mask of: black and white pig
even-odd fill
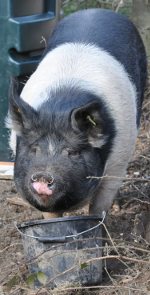
[[[29,203],[41,211],[57,213],[61,215],[64,211],[72,210],[89,203],[89,214],[100,214],[103,210],[107,212],[120,186],[122,179],[125,175],[127,166],[134,149],[140,118],[141,107],[143,99],[147,73],[147,67],[145,51],[140,35],[132,22],[119,13],[101,9],[90,9],[74,13],[63,19],[57,24],[49,40],[39,65],[24,87],[20,97],[17,93],[17,85],[13,83],[10,93],[10,105],[7,123],[11,129],[10,146],[15,155],[14,179],[19,192]],[[111,177],[100,178],[107,175]]]

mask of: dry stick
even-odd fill
[[[150,264],[149,262],[135,259],[126,257],[124,256],[119,255],[117,256],[113,255],[115,256],[107,256],[96,259],[92,259],[86,262],[87,263],[89,263],[91,261],[110,258],[124,259],[140,263]],[[141,251],[148,253],[150,253],[150,251],[146,249],[141,248],[132,246],[128,246],[129,250],[130,249]],[[52,281],[56,279],[58,277],[64,274],[65,273],[62,273],[61,274],[55,277],[50,281],[46,283],[46,285],[43,285],[42,288],[43,288],[48,284]],[[73,268],[68,270],[65,272],[66,273],[75,268],[79,266],[78,264],[77,266],[73,267]],[[123,249],[126,247],[122,246],[117,246],[115,247]],[[15,268],[16,269],[22,266],[23,265],[27,263],[25,261],[22,265]],[[113,247],[110,248],[114,249]],[[47,252],[45,251],[44,251],[42,252]],[[42,254],[38,255],[39,256]],[[11,271],[12,272],[14,269]],[[2,281],[4,280],[3,278]],[[40,291],[39,289],[38,292]],[[75,240],[74,242],[76,242]],[[102,248],[101,246],[100,248]],[[67,250],[66,252],[68,252]],[[32,260],[31,258],[30,260]],[[9,273],[8,275],[10,275]]]
[[[100,285],[96,286],[92,286],[86,287],[87,286],[81,287],[73,287],[62,289],[51,290],[49,291],[53,294],[57,292],[63,292],[70,291],[81,290],[96,289],[122,289],[134,291],[145,292],[145,290],[139,289],[136,288],[116,285],[114,286],[105,286]],[[28,295],[36,295],[36,293],[31,293]],[[41,292],[38,294],[42,294],[44,292],[46,291],[44,291],[41,293]]]
[[[14,271],[26,265],[35,260],[41,256],[45,253],[49,251],[62,246],[63,245],[65,246],[70,244],[75,243],[78,241],[82,241],[83,242],[87,240],[93,240],[94,238],[87,239],[73,240],[73,241],[61,244],[58,244],[47,249],[43,251],[39,254],[34,257],[33,257],[30,259],[25,261],[18,265],[14,268],[11,271],[11,272],[7,274],[9,275]],[[132,246],[128,245],[128,241],[126,247],[128,247],[130,249],[131,249],[148,253],[150,253],[150,251],[142,247],[144,246],[138,247],[136,247],[130,243],[131,245]],[[107,238],[98,238],[96,239],[100,239],[104,241],[111,241],[112,243],[112,240]],[[115,247],[115,248],[119,248],[124,249],[125,247],[120,245],[116,246]],[[96,249],[103,249],[106,247],[96,247]],[[69,250],[59,253],[66,253],[70,252],[70,250]],[[113,240],[117,242],[119,241],[120,243],[120,240],[115,240]],[[80,250],[71,250],[74,252]],[[94,248],[89,248],[89,250],[92,249],[94,250]],[[1,284],[5,278],[0,282]],[[114,249],[114,246],[110,248]],[[15,244],[11,245],[14,246],[15,246]],[[2,251],[6,249],[4,247],[4,249]],[[10,244],[9,248],[11,246]],[[3,271],[2,275],[4,273]],[[16,245],[18,244],[17,242]],[[117,250],[116,252],[118,253]],[[83,248],[82,250],[84,250]],[[86,249],[85,250],[86,252]]]
[[[122,205],[122,208],[125,209],[127,208],[129,204],[130,204],[134,201],[138,201],[140,203],[147,204],[145,205],[150,205],[150,202],[138,199],[139,198],[134,198],[132,199],[127,202],[125,203],[127,204]],[[117,199],[119,199],[118,197]]]
[[[103,4],[107,4],[112,6],[112,2],[102,0],[98,0],[96,1]]]
[[[105,231],[106,231],[111,242],[117,254],[119,255],[119,253],[116,247],[115,246],[113,241],[106,226],[103,222],[102,224],[104,227]]]
[[[92,289],[108,289],[106,288],[115,289],[126,289],[130,291],[130,290],[132,291],[136,291],[145,292],[145,290],[135,288],[126,286],[117,286],[119,285],[111,286],[105,286],[99,285],[101,286],[97,285],[99,286],[82,287],[73,287],[62,289],[61,290],[57,289],[56,291],[54,290],[51,292],[57,292],[72,291],[77,290]],[[33,294],[31,295],[37,295],[35,294],[37,293]]]
[[[115,11],[115,12],[119,12],[118,11],[122,3],[122,0],[120,0],[120,1]]]
[[[148,198],[148,196],[141,191],[138,187],[131,182],[131,185],[141,194],[145,197]]]
[[[150,157],[145,156],[143,155],[138,156],[141,157],[149,161],[150,161]]]
[[[133,198],[133,200],[135,200],[145,204],[150,205],[150,202],[138,199],[139,198]]]
[[[58,244],[42,251],[41,253],[35,256],[30,259],[23,262],[17,266],[12,269],[8,274],[9,275],[14,271],[35,260],[41,256],[45,253],[51,250],[55,250],[53,249],[63,246],[69,245],[78,242],[76,241],[80,242],[78,241],[83,242],[88,240],[92,240],[95,238],[89,238],[87,239],[73,240],[73,241],[60,244]],[[3,282],[5,278],[3,278],[0,282],[1,283]],[[7,272],[4,272],[0,274],[6,273]],[[101,239],[103,239],[102,237]]]
[[[86,252],[87,250],[91,251],[96,250],[104,250],[106,246],[101,246],[103,247],[95,247],[82,249],[74,250],[68,250],[60,251],[62,252],[55,254],[57,255],[53,255],[50,257],[48,258],[50,259],[63,254],[72,253],[70,252],[75,253],[81,251],[83,252],[84,251]],[[145,249],[137,247],[132,246],[128,246],[127,244],[128,249],[135,250],[143,252],[150,253],[150,250]],[[115,250],[117,248],[121,249],[125,249],[125,246],[121,246],[122,245],[118,246],[115,246]],[[114,249],[114,246],[109,246],[109,249],[112,250]],[[46,257],[47,258],[43,258],[42,261],[45,260],[49,259]],[[116,253],[119,255],[121,255],[118,252]],[[28,265],[32,264],[33,262],[32,263],[28,263]],[[129,267],[128,265],[125,266]],[[27,264],[26,261],[25,264]],[[104,240],[106,240],[105,238]],[[88,240],[89,242],[89,239]],[[42,257],[42,254],[41,255]]]
[[[42,41],[41,39],[40,43],[44,42],[46,48],[47,45],[47,42],[45,38],[42,36]]]
[[[6,247],[1,250],[0,249],[0,253],[1,253],[5,251],[11,247],[13,247],[17,245],[22,245],[22,243],[15,243],[13,244],[12,244]]]
[[[103,223],[101,224],[104,226],[105,230],[106,231],[111,242],[113,246],[112,248],[115,249],[115,250],[119,257],[120,255],[117,249],[117,248],[114,243],[105,224]],[[80,250],[72,250],[70,251],[64,251],[59,254],[54,255],[51,257],[50,258],[57,256],[61,254],[71,252],[76,252]],[[92,250],[95,249],[93,250],[98,249],[103,249],[106,247],[95,247],[97,248],[92,248],[88,249],[88,250]],[[129,267],[125,262],[119,259],[117,260],[121,261],[126,267]],[[87,250],[86,248],[85,251],[87,251]]]
[[[128,260],[134,262],[148,264],[150,265],[150,262],[143,260],[143,261],[138,259],[130,258],[125,256],[117,255],[109,255],[109,256],[94,258],[91,259],[86,261],[85,264],[87,264],[91,262],[101,260],[113,258]],[[80,266],[81,265],[76,265],[69,269],[56,276],[43,285],[35,294],[35,295],[39,294],[40,291],[49,284],[56,279],[61,276]]]
[[[63,6],[69,3],[71,0],[67,0],[63,1],[61,5]]]
[[[35,295],[35,292],[34,294],[35,291],[31,291],[31,289],[27,288],[24,287],[20,285],[20,286],[15,289],[16,290],[12,290],[8,293],[11,294],[15,294],[16,295],[16,292],[19,291],[21,292],[21,290],[24,290],[29,293],[25,293],[28,295]],[[43,290],[39,293],[42,294],[47,295],[45,294],[49,295],[50,294],[49,291],[48,291],[44,289],[45,290]]]
[[[70,252],[75,253],[81,251],[83,252],[84,250],[86,253],[87,249],[88,251],[99,250],[104,250],[106,246],[101,246],[103,247],[95,247],[82,249],[74,250],[67,250],[61,251],[61,252],[51,256],[51,257],[48,258],[48,257],[42,259],[42,261],[45,260],[50,259],[63,254],[72,253]],[[141,248],[132,246],[128,246],[127,245],[128,249],[135,250],[143,252],[150,253],[150,250],[148,250]],[[124,249],[125,249],[125,246],[115,246],[115,248]],[[112,250],[114,249],[114,246],[109,246],[109,249]],[[116,253],[119,255],[121,255],[118,252]],[[28,265],[32,264],[33,262],[32,263],[28,263]],[[129,266],[125,264],[128,268]],[[25,264],[27,264],[26,262]],[[89,242],[89,239],[88,240]]]
[[[115,250],[119,257],[120,255],[112,239],[106,226],[103,222],[102,224],[104,226],[105,230],[106,231],[109,238]],[[119,259],[117,260],[121,261],[126,267],[129,267],[126,263]],[[107,270],[106,269],[106,271],[107,271]]]
[[[97,179],[110,178],[117,179],[128,180],[133,181],[131,180],[140,181],[145,181],[150,182],[150,179],[142,178],[136,178],[126,177],[122,177],[112,176],[107,175],[100,177],[92,176],[88,176],[87,179],[91,178],[94,179],[92,178]]]
[[[144,110],[150,103],[150,101],[149,100],[143,105],[142,110]],[[148,95],[150,92],[150,91],[148,91]]]
[[[56,248],[64,245],[69,244],[73,242],[75,241],[73,241],[69,243],[67,243],[59,244],[51,247],[43,251],[39,254],[26,261],[22,262],[22,263],[12,269],[8,274],[9,275],[14,271],[27,264],[31,262],[32,261],[33,261],[45,253]],[[5,278],[3,278],[0,282],[1,283],[3,282]],[[2,275],[4,273],[3,271]]]
[[[105,266],[104,267],[105,271],[107,274],[110,280],[113,284],[114,286],[115,284],[115,280],[113,279],[108,271],[107,266],[106,259],[104,262]],[[115,292],[116,292],[116,291],[115,290]]]

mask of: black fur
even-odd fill
[[[97,186],[100,180],[86,178],[92,173],[93,176],[102,176],[106,160],[110,153],[115,135],[115,126],[114,121],[110,116],[105,104],[100,101],[98,97],[88,92],[64,88],[55,93],[51,93],[52,98],[46,102],[36,111],[16,95],[16,91],[14,90],[15,95],[12,95],[10,102],[14,118],[12,119],[20,124],[20,135],[17,139],[17,152],[15,162],[15,182],[18,189],[31,204],[40,210],[45,211],[52,211],[59,212],[70,209],[78,204],[83,202],[90,192],[91,197]],[[31,175],[37,171],[49,171],[55,180],[53,200],[52,198],[45,208],[37,199],[33,197],[32,183],[30,183]],[[106,137],[106,143],[100,149],[96,147],[92,147],[88,140],[88,136],[92,134],[93,145],[97,139],[97,135],[100,131],[104,140]],[[86,118],[89,114],[96,124],[96,127]],[[54,149],[52,155],[49,149],[49,145],[50,141]],[[72,99],[70,100],[70,92],[71,90]],[[25,121],[25,116],[28,112],[27,119]],[[67,152],[67,150],[71,151],[70,156]],[[80,181],[84,176],[84,182]],[[80,100],[76,99],[80,96]],[[72,191],[69,190],[72,186]]]

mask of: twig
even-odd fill
[[[5,251],[11,247],[13,247],[17,245],[22,245],[22,243],[14,243],[16,244],[12,244],[6,247],[1,250],[0,249],[0,253],[4,252]]]
[[[98,0],[96,1],[103,4],[107,4],[112,6],[112,2],[102,0]],[[118,5],[116,4],[114,4],[114,7]]]
[[[149,161],[150,161],[150,157],[145,156],[143,155],[138,156],[141,157]]]
[[[135,288],[126,286],[121,286],[117,285],[113,286],[109,286],[105,285],[106,286],[100,285],[96,286],[84,287],[73,287],[62,289],[61,290],[57,289],[56,292],[63,292],[68,291],[81,290],[96,289],[122,289],[134,291],[145,292],[145,290]],[[55,290],[51,291],[54,292],[55,292]],[[33,295],[37,295],[35,294],[37,293],[33,294]]]
[[[92,176],[88,176],[87,179],[91,178],[92,179],[101,179],[108,178],[117,179],[124,180],[128,180],[133,181],[131,180],[136,181],[145,181],[150,182],[150,179],[143,178],[139,178],[125,177],[113,176],[105,175],[100,177]]]
[[[9,204],[21,205],[19,206],[24,206],[32,208],[34,207],[32,206],[28,203],[24,201],[20,198],[16,197],[12,198],[6,198],[7,202],[11,203]]]
[[[136,185],[131,182],[131,185],[141,194],[148,199],[148,196],[141,191]]]
[[[35,260],[47,252],[50,252],[48,251],[53,250],[62,246],[64,246],[79,242],[83,242],[88,240],[92,240],[95,238],[89,238],[87,239],[73,240],[73,241],[60,244],[58,244],[42,251],[41,253],[25,261],[24,261],[12,269],[9,273],[7,271],[7,275],[9,275],[14,271],[15,271],[20,268],[24,266],[25,265],[31,264],[29,263]],[[3,278],[0,282],[1,283],[3,282],[5,278]],[[4,272],[0,273],[3,274],[4,274]]]
[[[87,264],[91,262],[101,260],[113,258],[120,259],[122,259],[138,263],[142,263],[150,265],[150,261],[141,260],[133,258],[125,257],[127,256],[115,255],[109,255],[109,256],[94,258],[91,259],[86,261],[85,264]],[[72,270],[73,270],[81,265],[76,265],[67,270],[57,275],[42,286],[35,294],[36,295],[38,295],[41,290],[53,281],[59,277],[63,275],[64,275]]]
[[[134,198],[130,200],[123,205],[122,206],[123,209],[127,208],[129,205],[130,204],[134,201],[139,201],[137,202],[143,203],[149,205],[150,205],[150,202],[142,200],[137,198]]]
[[[120,0],[120,1],[115,11],[115,12],[119,12],[118,11],[120,7],[123,3],[123,0]]]
[[[40,43],[44,42],[46,48],[47,44],[47,42],[45,38],[43,36],[41,37],[42,41],[41,39]]]
[[[86,238],[88,239],[84,239],[76,240],[66,243],[60,244],[58,244],[47,249],[43,251],[39,254],[32,258],[23,262],[12,269],[10,273],[8,275],[12,273],[14,271],[24,266],[24,265],[28,265],[31,262],[35,260],[47,252],[51,251],[49,250],[54,250],[54,249],[62,246],[62,245],[66,246],[66,244],[68,245],[74,243],[81,241],[83,242],[95,239],[93,238]],[[128,240],[127,243],[126,248],[134,250],[141,251],[146,253],[150,253],[150,251],[142,247],[144,246],[139,247],[135,247],[134,244],[130,243],[130,246]],[[105,241],[112,242],[113,246],[109,246],[109,248],[114,249],[119,248],[124,249],[125,247],[120,245],[114,246],[114,244],[112,241],[112,239],[104,238],[98,238],[98,237],[96,238]],[[71,251],[74,252],[81,251],[79,250],[64,250],[63,252],[62,250],[60,254],[67,253]],[[91,250],[95,250],[94,246],[93,248],[81,249],[83,251]],[[96,249],[103,249],[106,247],[104,246],[100,247],[96,247]],[[121,241],[116,239],[114,242],[119,242]],[[13,246],[19,244],[17,243],[15,244],[11,245]],[[116,252],[119,256],[117,249]],[[6,249],[4,247],[4,249],[2,251]],[[53,258],[53,256],[50,257]],[[5,272],[1,273],[2,274]],[[2,282],[4,279],[1,281]]]
[[[143,104],[142,110],[144,110],[150,103],[149,99],[145,104]],[[149,92],[148,93],[149,95]]]
[[[70,2],[70,0],[65,0],[67,1],[63,1],[61,5],[62,7]]]
[[[107,233],[110,240],[114,248],[114,249],[118,255],[119,257],[120,255],[111,237],[108,230],[107,229],[106,225],[103,223],[104,228]],[[124,264],[125,264],[126,267],[129,267],[126,265],[127,264],[122,261],[122,260],[118,259]]]
[[[103,223],[104,228],[107,233],[110,240],[115,250],[119,257],[119,253],[110,235],[108,230],[107,229],[106,225]]]
[[[30,295],[35,295],[35,291],[32,291],[32,293],[31,293],[31,289],[27,288],[24,287],[19,285],[19,287],[18,287],[14,290],[10,291],[9,294],[15,294],[16,295],[16,292],[19,291],[24,290],[28,292],[27,294]],[[45,295],[48,294],[46,295],[50,294],[49,291],[48,291],[44,289],[45,290],[41,290],[40,294],[43,294]]]
[[[110,280],[113,284],[113,285],[117,285],[115,283],[115,281],[111,276],[108,271],[107,266],[106,260],[103,262],[105,262],[105,266],[104,267],[105,271],[107,274]]]
[[[142,200],[137,198],[133,198],[133,200],[135,200],[145,204],[150,205],[150,202]]]

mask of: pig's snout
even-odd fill
[[[41,172],[36,172],[38,173],[34,173],[31,177],[31,180],[34,182],[38,181],[39,182],[43,182],[48,184],[48,186],[51,186],[54,182],[54,180],[53,175],[52,177],[49,173]]]
[[[47,199],[47,197],[53,194],[52,187],[54,182],[54,178],[49,174],[44,172],[37,172],[31,176],[32,185],[34,189],[37,193],[43,200]]]

